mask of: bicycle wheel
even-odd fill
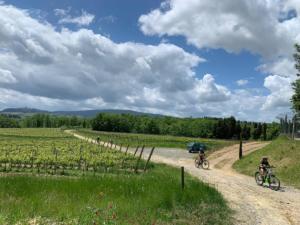
[[[280,189],[280,180],[276,177],[275,176],[271,176],[269,179],[269,185],[270,189],[277,191]]]
[[[209,169],[209,164],[208,160],[204,159],[201,165],[203,169]]]
[[[262,186],[263,184],[263,178],[260,173],[261,172],[256,172],[255,174],[255,178],[257,185]]]
[[[198,156],[195,160],[195,167],[198,168],[199,168],[200,165],[199,160]]]

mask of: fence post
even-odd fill
[[[129,146],[128,144],[125,152],[124,158],[122,162],[121,168],[125,167],[124,166],[124,162],[125,164],[126,157],[129,147]]]
[[[142,147],[138,160],[137,159],[137,163],[135,168],[135,172],[139,171],[138,170],[139,163],[141,159],[144,149],[145,146]]]
[[[293,121],[292,134],[292,140],[296,139],[295,138],[295,128],[296,116],[293,117]]]
[[[239,159],[242,159],[243,155],[243,148],[242,135],[240,135],[240,139],[239,152]]]
[[[151,150],[151,151],[147,160],[146,164],[144,168],[144,173],[146,170],[148,165],[154,151],[155,147],[154,146]]]
[[[184,189],[185,184],[184,181],[184,167],[181,167],[181,187],[183,191]]]
[[[137,146],[136,151],[135,149],[134,156],[135,156],[139,148],[139,146]]]
[[[129,149],[129,145],[128,144],[125,152],[125,156],[126,155]]]

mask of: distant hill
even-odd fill
[[[97,114],[102,113],[124,114],[139,115],[146,115],[155,117],[159,117],[163,115],[157,114],[146,113],[130,110],[120,110],[112,109],[92,110],[88,110],[68,111],[47,111],[38,109],[30,108],[8,108],[1,111],[0,110],[0,114],[12,114],[25,115],[23,116],[30,115],[39,113],[43,113],[55,115],[73,116],[88,117],[95,117]]]
[[[48,111],[32,108],[29,108],[25,107],[23,108],[7,108],[1,111],[1,113],[5,114],[5,113],[9,114],[14,113],[19,113],[19,114],[23,113],[27,114],[36,113],[48,113]]]

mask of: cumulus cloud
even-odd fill
[[[230,52],[239,52],[242,50],[247,50],[253,53],[257,53],[266,57],[285,54],[287,49],[291,50],[290,39],[297,36],[296,32],[289,30],[292,28],[300,28],[298,23],[289,20],[282,22],[278,21],[283,9],[279,1],[258,0],[252,1],[242,1],[226,0],[218,2],[207,0],[200,1],[196,0],[183,1],[179,0],[169,0],[164,2],[160,8],[156,9],[145,15],[142,15],[139,19],[141,29],[145,34],[152,35],[182,35],[186,37],[188,43],[192,44],[199,48],[222,48]]]
[[[202,80],[198,80],[194,92],[193,90],[194,95],[195,93],[199,94],[197,95],[201,102],[221,102],[225,101],[229,99],[231,95],[230,91],[225,87],[221,85],[216,84],[214,77],[210,74],[205,74]]]
[[[66,9],[68,10],[60,9],[55,9],[54,11],[55,15],[60,17],[58,23],[63,24],[75,24],[79,26],[87,26],[91,24],[94,20],[95,19],[95,15],[89,13],[83,10],[82,11],[80,16],[74,17],[73,17],[70,15],[69,14],[71,10],[71,8]]]
[[[242,80],[237,80],[236,83],[238,86],[244,86],[248,84],[249,82],[249,81],[245,79],[240,79]]]
[[[264,84],[265,87],[270,90],[271,94],[267,96],[266,102],[263,104],[262,108],[263,110],[267,110],[275,108],[285,107],[285,108],[290,106],[290,100],[293,94],[293,91],[291,86],[292,80],[292,79],[288,77],[284,77],[276,75],[271,75],[267,77],[266,78]]]
[[[38,21],[31,17],[27,11],[18,9],[12,6],[2,5],[0,9],[0,23],[4,26],[0,26],[0,47],[7,50],[0,53],[0,66],[5,73],[5,85],[0,83],[0,87],[5,88],[5,96],[12,96],[17,93],[25,93],[28,101],[37,102],[56,102],[66,101],[74,105],[78,102],[91,107],[97,107],[97,104],[121,107],[125,106],[140,109],[160,109],[166,112],[175,110],[177,105],[196,104],[202,104],[210,102],[221,102],[229,99],[230,93],[226,88],[216,83],[212,75],[206,75],[200,80],[193,69],[205,60],[172,44],[162,43],[156,46],[131,42],[115,43],[109,39],[90,30],[82,29],[75,31],[64,29],[57,31],[55,27],[47,23]],[[63,14],[65,12],[57,11],[57,13]]]
[[[290,83],[296,79],[296,73],[292,56],[294,50],[293,46],[296,42],[300,43],[300,37],[299,33],[300,27],[300,3],[296,0],[279,0],[273,1],[265,0],[243,1],[226,0],[217,2],[209,0],[194,0],[184,1],[178,0],[169,0],[163,2],[160,8],[155,9],[139,18],[140,28],[145,35],[172,36],[180,35],[185,37],[188,43],[200,48],[216,49],[221,48],[230,53],[238,53],[244,50],[261,56],[262,64],[257,69],[266,74],[264,85],[270,92],[262,108],[276,111],[278,107],[288,111],[290,106],[291,87]],[[237,81],[238,86],[245,85],[245,80]],[[275,88],[269,88],[274,85],[278,86]]]

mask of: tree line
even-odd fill
[[[0,115],[0,127],[3,128],[15,127],[32,128],[56,128],[65,127],[72,128],[76,127],[85,128],[91,128],[94,130],[112,132],[137,133],[146,134],[168,135],[192,137],[212,138],[225,139],[239,139],[241,136],[244,140],[255,139],[268,140],[272,139],[278,135],[280,128],[279,124],[275,123],[270,124],[262,123],[239,121],[233,117],[225,118],[181,118],[166,116],[158,116],[156,117],[144,115],[121,114],[103,113],[99,113],[95,118],[91,119],[73,116],[61,116],[46,114],[35,114],[31,116],[22,117],[15,115]]]
[[[91,119],[73,116],[57,116],[46,114],[33,114],[35,115],[22,117],[17,115],[0,115],[0,128],[54,128],[69,127],[73,127],[90,128],[91,126],[90,121],[91,123]]]
[[[279,135],[279,124],[275,123],[268,124],[266,123],[262,123],[238,121],[233,117],[225,118],[180,118],[165,116],[156,117],[124,114],[116,114],[100,113],[90,122],[93,130],[113,132],[138,133],[168,135],[179,136],[226,139],[237,139],[242,138],[246,140],[252,139],[256,140],[260,139],[265,140],[270,140]]]

